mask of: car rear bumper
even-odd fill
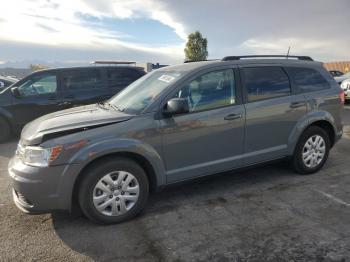
[[[61,177],[66,167],[67,166],[36,167],[29,166],[24,164],[16,156],[11,159],[8,167],[8,171],[11,179],[13,200],[17,207],[24,212],[32,214],[47,213],[56,210],[64,210],[69,209],[69,204],[63,201],[67,198],[60,193],[58,189],[61,181]]]

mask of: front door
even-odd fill
[[[29,122],[43,115],[57,111],[61,109],[60,102],[60,98],[58,93],[58,89],[57,78],[56,73],[52,72],[45,72],[43,73],[36,74],[29,78],[18,86],[18,91],[20,96],[14,98],[13,109],[12,111],[16,120],[16,125],[20,127]]]
[[[188,81],[173,94],[169,96],[169,99],[176,97],[187,98],[189,103],[190,111],[189,113],[174,116],[160,120],[160,129],[162,134],[163,152],[163,158],[165,159],[167,182],[170,183],[202,175],[226,170],[231,168],[236,165],[240,165],[244,147],[244,130],[245,114],[243,105],[240,102],[240,98],[237,94],[234,72],[232,68],[223,68],[204,72],[199,74]]]

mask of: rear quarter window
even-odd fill
[[[310,92],[322,90],[330,88],[330,86],[328,82],[325,77],[323,77],[321,73],[316,70],[311,68],[306,68],[291,67],[287,68],[288,73],[294,82],[302,92]]]

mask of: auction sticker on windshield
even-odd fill
[[[160,80],[164,82],[169,83],[175,79],[175,77],[168,75],[163,75],[157,79]]]

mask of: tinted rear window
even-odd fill
[[[250,102],[267,99],[289,95],[291,92],[290,85],[288,77],[281,67],[253,67],[251,68],[244,68],[242,69],[244,85],[247,91],[248,101]]]
[[[71,72],[65,72],[63,75],[63,85],[65,89],[70,90],[75,90],[92,89],[99,88],[103,87],[103,83],[100,71],[99,70],[91,69],[93,70],[88,69],[90,70],[74,70]]]
[[[291,67],[287,69],[290,76],[294,81],[296,85],[300,88],[301,91],[308,92],[321,90],[325,89],[330,88],[330,86],[327,80],[317,71],[313,69],[309,68],[299,68]]]
[[[107,79],[109,87],[119,89],[125,88],[127,86],[142,76],[141,73],[135,70],[127,69],[107,69]]]

